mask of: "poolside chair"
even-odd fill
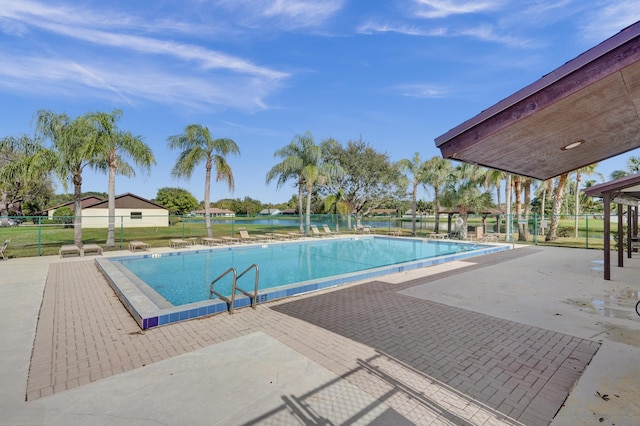
[[[241,229],[237,232],[239,232],[240,238],[241,241],[254,242],[263,241],[264,239],[260,237],[256,236],[251,236],[246,229]]]
[[[83,255],[91,254],[102,255],[103,251],[103,248],[97,244],[84,244],[82,248],[82,251]]]
[[[240,239],[234,237],[226,236],[221,236],[221,238],[225,244],[232,244],[239,243],[240,241]]]
[[[311,225],[310,230],[311,228],[311,235],[315,237],[321,237],[324,235],[320,233],[320,232],[316,225]]]
[[[7,239],[0,248],[0,253],[2,257],[4,260],[8,260],[7,256],[6,255],[6,250],[11,240],[12,239]]]
[[[82,251],[79,246],[73,245],[62,245],[59,250],[59,254],[60,258],[64,258],[67,254],[75,255],[76,254],[80,257],[83,255]]]
[[[327,224],[323,224],[322,226],[324,231],[326,235],[330,235],[331,236],[336,235],[339,233],[337,232],[331,231],[331,230]]]
[[[137,250],[149,250],[150,246],[150,244],[141,241],[135,240],[134,241],[130,241],[128,247],[131,252],[135,252]]]
[[[183,239],[170,239],[170,247],[172,248],[176,248],[187,247],[191,245],[191,242],[188,241]]]
[[[216,238],[202,237],[201,240],[201,244],[204,245],[212,246],[218,244],[222,244],[224,241],[222,239]]]

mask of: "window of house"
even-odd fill
[[[142,212],[131,212],[130,215],[130,219],[142,219]]]

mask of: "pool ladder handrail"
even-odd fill
[[[236,268],[232,267],[228,269],[212,281],[210,285],[210,294],[209,299],[211,299],[214,294],[219,298],[227,303],[229,307],[229,313],[233,315],[236,292],[239,291],[253,300],[251,305],[254,310],[256,309],[259,278],[259,266],[256,264],[252,264],[241,273],[238,276]],[[233,273],[232,290],[230,299],[215,290],[215,283],[230,273]],[[247,273],[255,267],[255,277],[254,292],[252,294],[237,286],[237,280]]]

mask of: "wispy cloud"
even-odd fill
[[[408,35],[417,36],[443,36],[447,34],[447,28],[441,28],[425,29],[412,25],[401,25],[385,24],[370,22],[359,25],[356,31],[362,34],[368,34],[392,32]]]
[[[63,38],[54,45],[40,41],[37,49],[24,49],[11,45],[0,46],[0,85],[8,89],[31,91],[38,86],[43,93],[59,92],[69,94],[88,90],[95,96],[129,102],[142,99],[168,103],[203,107],[221,105],[245,109],[266,108],[264,98],[282,86],[282,81],[289,77],[289,73],[258,65],[249,60],[194,43],[169,40],[173,36],[181,38],[167,29],[176,28],[180,31],[181,25],[165,21],[159,24],[161,29],[120,14],[77,9],[61,5],[54,6],[29,0],[14,2],[0,0],[0,30],[10,37],[16,37],[16,43],[30,43],[30,33],[43,32]],[[156,32],[165,34],[165,38],[147,36]],[[39,57],[34,55],[33,51],[40,51]],[[89,49],[77,43],[89,45]]]
[[[611,0],[605,2],[604,6],[589,14],[589,19],[583,28],[584,33],[586,37],[592,40],[603,40],[614,35],[628,26],[640,20],[640,9],[637,0]]]
[[[272,21],[277,27],[285,29],[312,28],[321,26],[343,8],[345,0],[326,0],[322,1],[312,0],[221,0],[217,3],[229,10],[241,13],[242,19],[250,25],[256,25],[265,21]]]
[[[41,96],[64,96],[70,98],[82,98],[93,97],[130,104],[148,101],[195,109],[225,108],[229,107],[244,110],[262,109],[266,107],[263,99],[278,87],[259,79],[249,79],[231,75],[224,76],[220,75],[213,79],[206,75],[185,75],[180,77],[153,67],[147,67],[144,63],[135,64],[136,72],[132,73],[129,66],[119,65],[110,65],[106,63],[86,62],[34,57],[13,58],[0,53],[0,74],[6,78],[0,78],[0,88],[16,92],[37,94]]]
[[[503,2],[487,0],[483,1],[477,0],[478,1],[470,0],[465,1],[455,0],[414,0],[414,12],[416,16],[423,18],[444,18],[452,15],[469,14],[498,9]]]
[[[442,87],[436,86],[438,85],[418,83],[419,84],[409,84],[399,85],[392,88],[393,91],[398,93],[403,96],[421,98],[426,99],[443,98],[450,95],[450,91]]]
[[[424,28],[414,25],[397,25],[368,22],[359,26],[357,32],[363,34],[371,34],[392,32],[410,36],[429,37],[467,37],[477,39],[483,41],[501,44],[512,47],[526,48],[535,46],[532,42],[526,39],[521,38],[504,34],[500,34],[493,25],[486,24],[474,27],[463,28],[458,28],[451,30],[445,27],[429,28]]]

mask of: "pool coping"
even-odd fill
[[[228,303],[219,299],[212,299],[176,306],[171,304],[143,281],[117,262],[121,259],[132,259],[130,257],[96,258],[95,263],[128,311],[142,330],[150,328],[202,317],[229,311]],[[453,241],[457,243],[477,246],[477,249],[458,253],[373,268],[355,272],[300,282],[258,291],[257,303],[263,303],[376,277],[478,256],[510,249],[508,245],[500,245],[462,241]],[[167,253],[147,253],[134,257],[141,258],[188,255],[236,249],[241,247],[246,249],[247,245],[210,248],[200,250],[178,251]],[[241,294],[236,294],[233,310],[251,306],[251,298]],[[407,239],[400,237],[384,237],[378,236],[356,237],[349,236],[348,238],[368,238]],[[278,244],[287,244],[287,242],[272,242],[255,245],[260,246]]]

